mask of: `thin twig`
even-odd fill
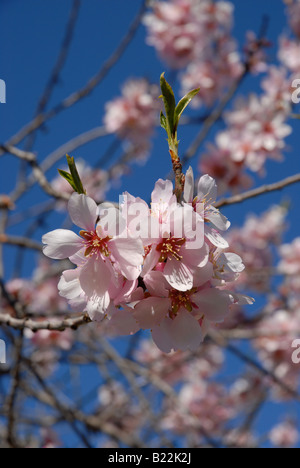
[[[0,324],[8,326],[18,330],[29,329],[35,332],[41,330],[58,331],[62,332],[69,329],[77,330],[80,326],[85,325],[91,322],[90,318],[85,314],[72,318],[59,319],[43,320],[34,320],[27,318],[22,319],[18,319],[13,317],[8,314],[0,314]]]
[[[111,56],[107,59],[95,76],[91,78],[85,86],[79,90],[73,93],[49,111],[38,115],[7,142],[5,146],[11,145],[14,146],[20,143],[25,138],[42,126],[47,121],[56,116],[63,111],[71,107],[77,103],[82,99],[90,95],[94,90],[104,79],[106,77],[113,67],[120,59],[135,36],[145,12],[148,6],[149,0],[143,0],[142,5],[137,15],[130,26],[127,33]],[[0,151],[0,157],[4,152]]]
[[[39,251],[42,251],[42,245],[38,242],[31,239],[25,238],[27,237],[12,236],[5,234],[0,234],[0,245],[3,244],[22,247],[31,249]]]
[[[288,177],[276,183],[268,184],[262,186],[248,191],[241,194],[219,200],[215,205],[218,208],[234,204],[240,203],[246,200],[254,198],[261,195],[280,190],[290,185],[300,182],[300,173]]]

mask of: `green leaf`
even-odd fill
[[[165,129],[167,132],[167,121],[165,115],[164,116],[163,112],[161,112],[160,117],[160,121],[161,127]]]
[[[166,116],[167,130],[169,138],[174,137],[176,129],[175,128],[175,113],[176,103],[174,94],[172,88],[166,80],[163,73],[160,78],[160,82],[164,104],[166,112]]]
[[[70,157],[69,155],[66,155],[67,160],[70,171],[70,173],[67,172],[63,170],[58,170],[59,174],[70,184],[74,191],[80,194],[86,194],[86,192],[83,187],[75,162],[74,157]]]
[[[58,170],[59,174],[69,183],[74,190],[75,191],[76,191],[76,187],[73,181],[72,175],[67,172],[59,169]]]
[[[86,193],[84,189],[75,163],[74,157],[70,157],[69,155],[66,155],[68,164],[73,181],[76,188],[77,193],[81,194],[85,194]]]
[[[179,102],[176,107],[175,112],[175,117],[177,121],[177,125],[183,112],[189,104],[194,97],[199,93],[200,89],[201,88],[197,88],[197,89],[191,91],[184,96]]]

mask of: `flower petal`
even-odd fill
[[[159,179],[156,183],[154,189],[152,193],[151,199],[153,203],[169,202],[173,196],[173,185],[171,181],[169,180],[165,180]]]
[[[210,212],[208,216],[209,221],[213,224],[215,228],[224,231],[228,230],[231,224],[225,216],[220,213],[220,211],[213,207],[210,207]]]
[[[172,322],[171,327],[171,332],[174,345],[174,350],[183,350],[181,351],[189,350],[194,351],[198,349],[203,339],[201,328],[197,320],[189,313],[185,310],[181,310],[176,317]]]
[[[151,250],[145,259],[143,268],[142,273],[142,277],[150,273],[157,264],[160,258],[161,254],[160,252],[156,250],[156,245],[151,246]]]
[[[111,307],[109,310],[109,315],[110,317],[107,323],[107,332],[113,335],[117,335],[121,336],[128,335],[132,335],[138,332],[140,328],[136,320],[133,315],[133,310],[128,307],[124,306],[123,310]]]
[[[103,296],[99,296],[95,295],[91,297],[87,304],[86,309],[87,312],[92,321],[100,322],[104,319],[110,304],[110,297],[108,291],[106,291]]]
[[[140,239],[124,238],[116,238],[109,242],[109,248],[114,258],[118,263],[121,271],[124,276],[128,279],[133,280],[137,279],[140,274],[143,261],[144,250],[142,242]]]
[[[137,321],[139,325],[142,329],[150,329],[154,326],[159,324],[164,318],[167,315],[170,304],[169,299],[165,299],[153,297],[149,297],[139,302],[135,307],[134,312],[134,316]]]
[[[182,261],[172,260],[169,259],[166,264],[164,271],[164,275],[168,283],[175,289],[182,291],[187,291],[193,288],[193,275],[191,271]]]
[[[152,336],[153,340],[157,346],[162,352],[166,353],[170,353],[174,348],[173,338],[172,335],[171,330],[172,320],[168,317],[167,317],[163,319],[163,321],[157,326],[153,327],[152,332]]]
[[[83,244],[82,239],[73,232],[68,230],[62,229],[58,229],[48,233],[43,236],[42,241],[46,245],[43,249],[44,254],[49,257],[53,259],[64,259],[70,257],[76,253],[82,248]]]
[[[80,284],[82,288],[86,295],[90,298],[96,295],[102,297],[105,295],[109,288],[109,286],[112,280],[110,270],[106,264],[103,260],[99,259],[90,258],[85,265],[81,268],[79,278]]]
[[[198,185],[198,196],[199,200],[206,200],[206,204],[212,204],[216,201],[217,195],[217,185],[214,179],[208,175],[206,174],[200,178]]]
[[[197,268],[193,271],[193,278],[194,282],[193,286],[196,287],[202,286],[204,284],[212,278],[214,272],[212,263],[211,262],[207,262],[205,266]]]
[[[186,173],[185,178],[184,193],[183,198],[186,203],[192,203],[192,202],[194,198],[194,179],[193,170],[190,166]]]
[[[209,226],[206,225],[205,228],[205,235],[210,242],[215,246],[219,248],[224,249],[228,248],[229,246],[228,242],[221,236],[219,232]]]
[[[83,194],[73,193],[68,203],[68,208],[70,216],[74,224],[88,231],[94,231],[97,218],[98,214],[98,209],[96,204],[94,200],[87,196]]]
[[[217,323],[222,322],[228,312],[228,308],[233,302],[233,298],[231,293],[225,290],[221,290],[216,288],[212,288],[203,290],[193,295],[192,298],[193,302],[199,307],[199,316],[204,315],[206,319],[212,322]]]
[[[152,271],[144,277],[144,281],[147,288],[147,289],[152,296],[165,298],[168,297],[169,293],[170,287],[165,278],[162,272],[158,271]]]
[[[231,294],[234,299],[234,303],[240,305],[252,305],[255,301],[255,299],[249,296],[243,294],[232,292],[231,293]]]
[[[63,272],[63,273],[58,284],[59,294],[67,299],[71,300],[76,298],[80,296],[83,292],[79,282],[77,270],[67,270]]]

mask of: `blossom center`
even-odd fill
[[[190,291],[184,292],[182,292],[174,289],[169,292],[169,298],[171,302],[170,318],[175,318],[177,314],[181,307],[184,307],[188,312],[192,312],[193,309],[198,309],[197,305],[192,302],[191,296],[195,291],[195,289],[191,289]]]
[[[157,245],[156,250],[161,253],[160,257],[159,262],[165,262],[169,257],[170,259],[174,258],[179,261],[182,260],[182,256],[180,254],[181,247],[185,244],[186,240],[185,238],[178,238],[172,237],[168,239],[165,239],[164,241]]]
[[[100,238],[96,232],[94,231],[86,231],[82,230],[84,231],[80,231],[80,236],[84,239],[84,243],[86,247],[86,249],[84,254],[87,258],[94,255],[98,256],[102,254],[107,257],[109,256],[110,252],[109,253],[108,243],[111,239],[111,237],[107,236],[104,238]]]

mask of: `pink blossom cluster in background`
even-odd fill
[[[162,60],[172,68],[184,69],[181,75],[182,94],[185,94],[191,90],[200,87],[200,91],[194,102],[195,105],[202,105],[211,106],[221,96],[223,91],[228,88],[233,81],[242,75],[244,68],[237,50],[237,44],[231,36],[233,21],[233,6],[230,2],[222,1],[215,2],[211,0],[172,0],[170,1],[158,1],[154,2],[152,11],[147,14],[144,20],[148,33],[148,44],[154,46]]]
[[[13,279],[7,283],[7,291],[12,301],[20,301],[26,309],[27,314],[34,320],[42,321],[47,320],[51,322],[56,318],[63,317],[68,313],[68,304],[65,298],[58,295],[58,277],[52,269],[49,261],[44,257],[39,260],[38,268],[34,271],[32,279]],[[30,344],[32,361],[41,372],[44,377],[51,375],[55,370],[59,361],[59,357],[61,352],[70,350],[74,341],[74,333],[69,328],[62,332],[56,331],[44,330],[40,330],[35,333],[28,329],[23,333]],[[1,309],[11,316],[15,316],[14,310],[9,301],[5,298],[1,298]]]
[[[148,155],[151,148],[150,139],[158,122],[161,105],[158,98],[159,94],[159,90],[157,86],[149,83],[146,79],[130,79],[123,85],[121,97],[116,98],[106,104],[106,112],[104,118],[104,123],[108,132],[115,133],[118,137],[124,141],[126,153],[131,154],[134,159],[143,161]]]
[[[122,86],[118,97],[110,97],[112,89],[101,86],[94,91],[103,104],[103,127],[99,127],[99,105],[90,100],[89,118],[98,127],[77,136],[66,131],[68,140],[43,161],[43,152],[54,145],[57,135],[47,119],[84,94],[70,89],[70,98],[45,114],[43,127],[38,117],[12,137],[13,145],[1,141],[1,157],[20,163],[21,171],[16,170],[16,185],[0,196],[0,264],[1,354],[4,340],[6,347],[6,364],[0,363],[0,446],[52,448],[73,445],[118,449],[122,447],[206,447],[251,448],[265,446],[288,448],[299,444],[300,324],[300,238],[297,232],[297,184],[282,184],[288,175],[297,180],[297,106],[292,96],[300,98],[300,0],[283,0],[287,25],[279,2],[267,11],[268,19],[261,18],[259,1],[255,7],[254,31],[241,31],[249,19],[238,15],[253,8],[254,0],[234,2],[219,0],[153,0],[144,4],[112,58],[122,57],[126,43],[137,40],[140,52],[143,33],[151,50],[146,51],[141,70],[139,61],[129,60],[130,76],[126,73],[126,53],[118,66],[118,59],[107,70]],[[178,196],[178,176],[175,185],[169,180],[159,178],[150,197],[149,182],[155,172],[160,177],[171,156],[156,143],[151,155],[152,140],[159,125],[160,89],[141,75],[156,79],[157,67],[165,71],[176,93],[185,94],[197,87],[201,89],[191,102],[192,109],[180,121],[177,132],[181,143],[178,155],[184,167]],[[82,144],[94,144],[90,161],[75,161],[84,190],[77,185],[69,164],[70,172],[80,195],[59,175],[48,182],[46,167],[54,171],[60,149]],[[134,162],[146,164],[142,176],[128,181],[137,193],[124,192],[117,205],[114,182],[127,173]],[[166,111],[169,146],[177,147],[177,135],[170,135],[172,120]],[[259,179],[265,176],[272,187],[260,187]],[[242,194],[253,185],[261,195]],[[174,175],[180,165],[171,150]],[[52,141],[47,143],[47,133],[37,131],[48,128]],[[153,60],[156,54],[163,63],[163,68]],[[186,168],[187,159],[198,173]],[[79,227],[70,231],[70,222]],[[51,229],[61,221],[61,229]],[[220,193],[225,199],[215,202]],[[281,21],[284,28],[274,28]],[[296,94],[294,80],[299,80]]]
[[[267,293],[270,291],[273,265],[274,261],[272,246],[278,246],[282,240],[282,236],[286,228],[286,223],[287,209],[283,206],[276,205],[272,207],[266,212],[259,216],[253,214],[248,216],[244,224],[241,228],[232,228],[226,237],[232,251],[243,257],[243,261],[245,265],[245,269],[241,274],[235,284],[235,287],[260,293]]]
[[[238,99],[233,110],[229,111],[225,114],[225,129],[217,134],[214,144],[210,143],[200,157],[199,168],[202,173],[207,173],[216,179],[221,193],[228,191],[238,192],[251,186],[253,182],[249,171],[265,176],[265,164],[268,159],[283,161],[282,150],[286,147],[285,140],[292,128],[285,123],[291,112],[291,85],[300,70],[298,37],[299,33],[299,2],[290,2],[287,11],[292,30],[297,37],[296,39],[281,35],[278,54],[281,65],[271,65],[264,49],[272,45],[263,37],[259,37],[252,31],[248,32],[244,49],[245,63],[242,62],[235,40],[231,36],[234,8],[231,2],[206,0],[170,0],[154,2],[152,9],[146,16],[144,21],[148,32],[148,44],[154,46],[163,61],[168,65],[182,70],[179,76],[183,95],[192,89],[201,88],[192,105],[198,107],[202,105],[212,107],[220,97],[224,95],[224,91],[237,83],[244,73],[263,74],[261,86],[265,92],[260,96],[253,94],[246,99]]]
[[[259,96],[253,94],[247,99],[238,99],[233,110],[226,112],[225,117],[225,129],[218,133],[213,144],[208,145],[207,150],[200,156],[199,167],[201,172],[209,173],[219,182],[221,192],[229,191],[238,192],[252,185],[252,180],[246,170],[263,175],[265,174],[265,164],[268,159],[273,159],[279,161],[283,160],[282,150],[286,147],[285,138],[291,133],[292,129],[286,122],[288,116],[291,111],[291,97],[290,88],[291,84],[284,69],[272,67],[261,83],[265,93]]]
[[[119,209],[115,207],[98,206],[90,197],[73,193],[68,206],[71,220],[82,229],[79,236],[71,231],[61,229],[50,232],[43,237],[45,256],[56,259],[69,258],[78,268],[64,271],[59,284],[60,294],[68,300],[73,310],[86,311],[93,320],[100,322],[108,320],[112,332],[123,335],[136,333],[140,329],[151,329],[154,341],[162,351],[197,349],[205,336],[210,326],[223,321],[232,303],[251,304],[253,299],[227,290],[226,284],[236,280],[245,267],[237,254],[225,252],[229,245],[220,232],[228,230],[230,223],[214,206],[217,194],[216,182],[210,176],[203,176],[199,181],[197,194],[194,198],[194,179],[192,169],[188,169],[186,177],[183,203],[179,204],[173,192],[173,183],[159,179],[152,194],[151,209],[143,200],[124,194],[126,202]]]

